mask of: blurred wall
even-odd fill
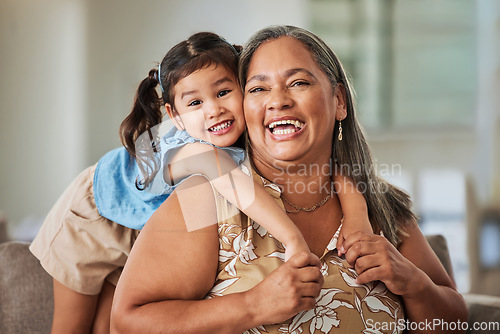
[[[0,141],[1,162],[0,167],[0,208],[11,223],[36,221],[45,214],[67,184],[88,161],[87,142],[89,128],[86,117],[87,99],[86,85],[87,59],[86,53],[87,23],[85,2],[57,0],[43,1],[16,1],[6,0],[0,2]]]
[[[410,190],[418,214],[422,214],[426,211],[441,214],[446,211],[446,206],[455,200],[460,207],[457,217],[444,217],[448,223],[439,222],[443,217],[421,217],[430,221],[422,227],[424,233],[440,233],[446,236],[452,259],[454,263],[455,279],[461,291],[500,295],[500,262],[496,263],[496,267],[488,268],[483,265],[487,258],[493,258],[497,262],[500,257],[500,244],[499,240],[500,218],[500,2],[495,0],[476,0],[474,4],[476,15],[475,38],[476,68],[477,77],[469,77],[468,80],[476,82],[476,89],[475,103],[469,111],[473,116],[469,122],[461,127],[422,127],[408,131],[368,132],[369,141],[378,163],[402,165],[409,177]],[[485,213],[497,211],[496,228],[487,232],[492,234],[486,244],[483,227]],[[435,183],[432,187],[435,193],[421,193],[423,176],[428,176],[429,170],[439,176],[430,179]],[[453,184],[447,183],[445,179],[451,180],[458,172],[457,183]],[[454,110],[447,110],[452,118]],[[411,81],[415,78],[409,75],[407,80]],[[424,100],[423,109],[428,101]],[[455,224],[449,224],[456,218]]]
[[[1,0],[0,5],[0,154],[0,209],[7,217],[14,237],[29,239],[36,229],[31,228],[42,219],[71,180],[84,168],[94,163],[107,151],[120,145],[118,134],[119,125],[130,110],[135,91],[139,83],[172,46],[198,31],[214,31],[234,43],[242,44],[257,30],[271,24],[290,24],[307,27],[307,8],[305,0],[243,1],[220,0],[214,1],[148,0],[142,1],[100,0]]]

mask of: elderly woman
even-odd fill
[[[198,333],[325,333],[332,331],[351,333],[399,332],[405,329],[405,319],[415,323],[441,319],[447,322],[467,320],[465,303],[420,231],[411,210],[408,196],[373,174],[370,152],[356,118],[350,84],[337,57],[318,37],[300,28],[280,26],[264,29],[253,36],[242,51],[240,63],[240,81],[244,90],[244,108],[248,131],[248,149],[254,176],[283,207],[303,234],[312,253],[301,253],[282,263],[283,246],[260,227],[220,196],[206,197],[207,191],[198,191],[211,186],[199,178],[191,178],[176,191],[190,195],[192,210],[181,209],[180,196],[173,195],[158,209],[137,239],[116,291],[112,315],[112,330],[125,332]],[[375,234],[357,233],[347,238],[341,251],[334,249],[343,214],[338,198],[330,193],[332,167],[352,177],[364,194]],[[205,228],[190,232],[186,231],[183,214],[187,212],[205,222]],[[434,327],[435,332],[444,332],[442,327]],[[420,333],[430,329],[418,326]]]

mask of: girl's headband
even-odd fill
[[[159,83],[161,90],[161,91],[163,95],[164,91],[161,81],[161,62],[159,62],[158,66],[158,70],[157,79]]]
[[[225,40],[225,39],[221,37],[221,40],[227,44],[229,45],[236,55],[239,55],[239,53],[233,45]]]

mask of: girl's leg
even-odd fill
[[[99,298],[97,306],[96,313],[94,321],[92,333],[95,334],[108,334],[110,331],[110,317],[113,298],[116,287],[111,283],[105,280]]]
[[[54,312],[52,328],[51,334],[82,333],[86,333],[87,334],[91,332],[96,309],[99,298],[99,295],[85,295],[74,291],[55,280],[53,280],[54,294]]]

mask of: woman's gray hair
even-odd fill
[[[319,66],[328,77],[333,87],[339,82],[344,83],[347,79],[342,76],[345,72],[338,58],[328,46],[318,37],[314,34],[304,29],[291,26],[272,26],[261,30],[251,37],[240,54],[240,65],[239,72],[241,85],[245,85],[250,60],[254,53],[260,45],[267,41],[287,36],[294,38],[308,47]]]
[[[249,66],[256,50],[263,44],[269,41],[284,37],[291,37],[303,43],[311,53],[318,66],[325,74],[331,83],[332,91],[338,86],[345,94],[347,117],[342,121],[343,133],[343,139],[341,143],[338,139],[338,126],[334,127],[332,147],[332,158],[335,172],[351,177],[358,188],[363,194],[367,202],[369,217],[375,232],[382,231],[387,239],[397,246],[405,234],[403,226],[417,218],[411,209],[411,201],[408,195],[402,190],[391,185],[376,175],[370,150],[365,138],[364,132],[356,117],[354,90],[339,59],[327,44],[316,35],[304,29],[292,26],[270,26],[259,31],[251,37],[244,47],[240,55],[239,70],[240,85],[245,89]]]

